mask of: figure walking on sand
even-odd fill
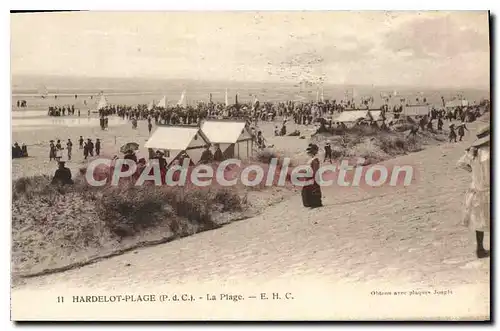
[[[442,131],[443,125],[444,124],[442,119],[441,116],[438,118],[437,127],[438,131]]]
[[[72,144],[71,139],[68,139],[68,141],[66,145],[67,145],[67,153],[68,161],[72,160],[71,159],[72,154],[72,150],[73,142]]]
[[[469,131],[466,126],[465,122],[462,122],[457,128],[457,133],[459,137],[459,141],[463,141],[462,140],[465,134],[465,130],[468,131]]]
[[[330,141],[327,141],[327,142],[324,148],[325,152],[324,161],[322,162],[327,162],[325,161],[329,160],[331,164],[332,162],[332,150],[331,146]]]
[[[56,152],[55,159],[59,162],[61,160],[62,156],[62,146],[60,140],[57,140],[57,142],[55,146],[55,154]]]
[[[312,183],[303,187],[301,193],[304,207],[315,208],[322,207],[322,195],[320,186],[316,180],[316,174],[320,166],[320,162],[317,156],[319,148],[316,144],[310,144],[306,151],[311,158],[308,163],[312,170],[311,175],[305,179],[312,182]]]
[[[85,142],[83,150],[84,159],[87,159],[89,154],[89,146],[87,142]]]
[[[452,139],[455,143],[457,142],[457,138],[455,130],[455,128],[454,124],[450,124],[449,129],[450,127],[450,131],[448,136],[450,144],[452,141]]]
[[[99,138],[96,139],[95,147],[95,151],[97,156],[100,156],[101,144],[101,142]]]
[[[476,254],[478,258],[484,258],[489,256],[490,252],[484,248],[483,244],[484,236],[484,232],[490,230],[490,126],[488,125],[478,131],[477,135],[477,139],[458,162],[457,166],[471,173],[472,181],[470,187],[466,193],[465,206],[465,212],[463,220],[464,225],[475,231],[476,237]]]
[[[49,149],[50,147],[49,154],[49,160],[51,161],[56,159],[56,148],[54,142],[54,140],[50,140],[50,142]]]

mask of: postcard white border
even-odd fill
[[[367,10],[440,10],[480,10],[489,9],[498,14],[498,2],[481,0],[469,1],[446,1],[438,2],[434,0],[422,0],[415,2],[406,2],[393,0],[365,1],[359,1],[351,0],[344,3],[310,0],[305,2],[296,0],[274,1],[255,0],[251,1],[229,1],[219,0],[205,1],[201,0],[195,1],[189,1],[185,0],[166,4],[162,1],[148,1],[144,0],[139,2],[130,0],[116,1],[92,0],[77,2],[71,2],[59,0],[48,0],[44,1],[1,1],[2,30],[1,34],[2,44],[5,48],[2,54],[2,64],[5,69],[1,89],[3,104],[7,109],[10,104],[10,54],[8,46],[10,42],[10,20],[7,10],[14,9],[60,9],[121,10],[249,10],[257,9],[264,10]],[[4,244],[9,242],[9,250],[6,246],[2,252],[2,265],[6,266],[10,264],[10,185],[4,185],[1,189],[1,203],[4,211],[9,211],[4,220],[5,228],[1,233]],[[3,316],[2,321],[7,330],[15,326],[8,320],[10,289],[7,284],[10,280],[10,275],[5,271],[1,278],[6,281],[2,288],[5,305],[2,310]],[[12,141],[9,135],[10,129],[10,115],[6,108],[3,114],[4,120],[0,122],[4,127],[0,132],[4,141]],[[4,162],[0,164],[3,174],[10,176],[10,163]],[[495,123],[497,127],[500,120],[497,115]],[[5,143],[5,153],[10,154]],[[499,148],[496,140],[494,145]],[[497,149],[494,154],[499,155]],[[64,326],[65,329],[71,326]],[[496,69],[494,74],[496,78]]]

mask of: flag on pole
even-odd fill
[[[228,91],[226,88],[225,95],[225,103],[226,107],[229,106],[228,97]]]
[[[212,93],[209,93],[209,103],[212,103]]]
[[[235,104],[238,105],[238,93],[236,93],[235,98]]]

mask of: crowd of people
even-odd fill
[[[382,110],[382,123],[387,113],[392,113],[395,120],[402,114],[404,109],[402,104],[390,106],[386,104],[374,109],[368,99],[357,104],[352,100],[338,102],[337,100],[311,101],[260,102],[258,101],[228,105],[220,102],[199,102],[193,105],[182,106],[178,104],[161,107],[153,105],[141,104],[135,106],[115,104],[109,105],[97,110],[101,120],[100,125],[103,130],[107,128],[108,116],[117,116],[124,120],[131,120],[133,129],[137,128],[137,122],[141,120],[148,120],[148,127],[152,126],[152,119],[155,124],[172,125],[188,125],[197,124],[205,119],[218,118],[243,119],[254,122],[263,121],[275,121],[277,117],[290,120],[299,125],[308,125],[316,123],[320,119],[330,120],[337,114],[347,110],[377,110]],[[448,119],[449,121],[458,120],[465,122],[473,122],[480,114],[479,105],[450,109],[431,107],[427,116],[431,121]],[[50,116],[56,116],[75,115],[75,111],[80,117],[80,109],[75,109],[74,105],[50,106],[48,112]],[[285,131],[279,135],[286,135]],[[389,125],[383,122],[382,126]],[[438,125],[438,130],[443,127]],[[90,108],[87,115],[90,116]],[[427,126],[429,120],[425,120]]]
[[[75,105],[65,105],[63,106],[49,106],[48,109],[48,115],[51,116],[74,116],[76,112],[79,117],[81,114],[80,109],[75,109]],[[90,115],[90,110],[89,113]]]
[[[282,119],[281,126],[275,125],[274,135],[278,136],[300,136],[300,131],[296,130],[289,133],[287,129],[287,124],[292,123],[303,125],[319,124],[318,133],[347,128],[346,123],[334,121],[335,115],[350,110],[368,110],[372,105],[365,101],[358,105],[351,101],[324,100],[318,101],[298,102],[294,101],[276,102],[258,102],[236,103],[228,106],[224,103],[218,102],[200,102],[193,105],[169,105],[163,107],[141,104],[135,106],[125,105],[108,105],[98,110],[101,130],[107,129],[109,116],[116,116],[124,120],[130,120],[133,129],[137,129],[138,121],[145,120],[150,134],[153,127],[153,123],[167,125],[187,125],[200,124],[203,119],[226,119],[245,120],[258,148],[270,147],[260,130],[256,129],[258,121],[274,121],[278,118]],[[433,132],[435,122],[437,131],[443,131],[444,121],[462,121],[459,125],[449,124],[449,142],[461,141],[468,130],[465,123],[472,122],[481,115],[480,105],[457,107],[453,109],[430,107],[429,114],[413,117],[409,135],[416,135],[419,130]],[[391,130],[396,122],[404,113],[403,105],[395,105],[390,107],[386,104],[378,108],[381,112],[379,120],[360,119],[349,125],[371,126],[383,130]],[[64,147],[60,140],[50,142],[49,159],[60,161],[65,149],[68,161],[72,159],[73,143],[69,138]],[[80,136],[78,143],[85,159],[100,154],[102,146],[100,140],[96,139],[95,144],[90,138],[84,139]],[[48,111],[49,116],[81,116],[80,110],[73,105],[49,106]],[[223,159],[222,152],[217,147],[213,153],[209,148],[204,153],[200,162],[206,163]],[[26,146],[20,147],[16,143],[13,147],[13,157],[27,156]],[[158,158],[164,165],[162,151],[150,151],[149,159]],[[325,161],[332,158],[331,146],[327,145],[325,149]],[[142,163],[142,159],[137,161],[134,153],[127,153],[126,157],[135,158],[135,162]],[[183,159],[181,154],[178,159]],[[90,116],[90,108],[87,115]]]
[[[304,125],[320,123],[319,133],[330,131],[335,124],[337,128],[345,129],[347,125],[343,122],[337,122],[333,120],[335,114],[348,110],[358,109],[355,104],[327,100],[323,102],[279,102],[275,103],[267,102],[260,104],[259,102],[227,106],[221,103],[199,103],[195,106],[182,107],[179,105],[163,107],[149,107],[145,104],[134,107],[121,105],[112,105],[99,110],[100,117],[105,118],[110,115],[116,115],[123,119],[131,120],[132,128],[136,129],[139,120],[147,120],[149,133],[151,133],[153,119],[155,124],[174,125],[187,125],[198,124],[205,119],[220,119],[225,118],[239,120],[245,120],[249,123],[256,123],[260,121],[275,121],[278,116],[284,120],[281,127],[275,126],[275,136],[284,136],[288,134],[286,125],[291,119],[295,124]],[[417,130],[434,132],[434,122],[438,131],[443,131],[444,120],[455,121],[472,122],[482,114],[478,105],[445,110],[432,107],[426,115],[416,117],[417,123]],[[390,130],[397,119],[401,117],[403,109],[401,105],[392,107],[392,118],[387,120],[389,108],[386,104],[379,108],[381,112],[380,120],[363,119],[355,122],[354,125],[372,126],[384,130]],[[288,135],[293,136],[301,135],[297,130]],[[364,108],[368,109],[368,105],[364,104]],[[259,141],[258,146],[263,146]]]
[[[60,162],[63,157],[63,152],[65,149],[68,162],[72,159],[73,143],[69,137],[63,148],[63,144],[60,139],[56,140],[58,141],[50,140],[49,149],[49,161],[55,160]],[[91,138],[87,138],[86,142],[82,135],[78,138],[79,149],[83,151],[84,160],[91,156],[99,156],[102,146],[101,142],[99,138],[97,138],[95,144],[94,143]]]

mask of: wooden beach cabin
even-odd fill
[[[201,130],[212,145],[219,145],[223,153],[225,158],[230,158],[247,159],[252,155],[253,147],[253,142],[252,137],[246,126],[246,121],[216,120],[206,120],[201,125]]]
[[[187,126],[177,126],[159,125],[145,144],[146,149],[160,150],[166,154],[164,156],[169,166],[174,160],[176,160],[180,153],[184,151],[188,154],[190,158],[195,164],[199,161],[204,150],[210,143],[207,137],[201,131],[199,127]]]

